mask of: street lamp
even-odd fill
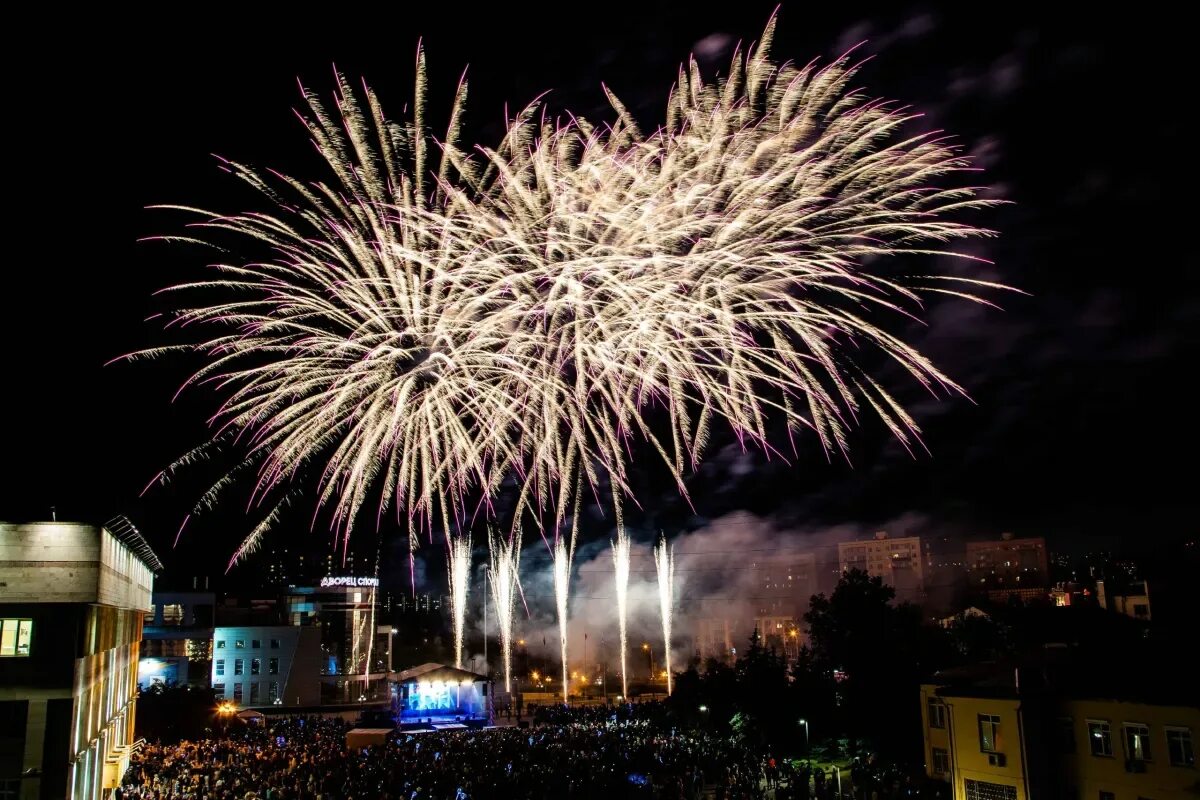
[[[805,734],[805,752],[807,753],[809,749],[809,742],[810,738],[809,731],[809,724],[806,718],[802,718],[797,722],[804,726]]]

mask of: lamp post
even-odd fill
[[[642,646],[642,650],[648,654],[648,665],[651,681],[653,681],[654,675],[654,665],[652,649],[651,645],[647,642],[643,642]]]
[[[811,747],[809,747],[810,741],[809,724],[806,718],[802,718],[797,722],[804,726],[805,733],[804,748],[806,755]]]

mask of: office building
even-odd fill
[[[127,769],[134,738],[137,672],[144,615],[150,612],[154,574],[162,565],[137,529],[120,516],[102,526],[62,522],[0,525],[0,797],[24,800],[39,798],[70,798],[84,800],[106,797]]]

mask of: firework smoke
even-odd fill
[[[620,648],[620,665],[622,684],[622,697],[628,697],[627,676],[627,614],[628,586],[630,566],[630,539],[623,525],[617,527],[616,539],[612,543],[612,553],[615,571],[615,581]]]
[[[519,565],[521,552],[519,532],[513,539],[505,540],[490,532],[489,541],[491,590],[497,617],[504,669],[505,689],[506,693],[511,693],[511,663],[513,628],[513,618],[519,579]]]
[[[553,562],[554,584],[560,641],[560,653],[562,661],[562,682],[563,702],[567,703],[569,694],[568,637],[567,639],[569,587],[572,552],[562,536],[555,541],[553,552]]]
[[[673,608],[674,566],[674,557],[664,535],[654,550],[654,557],[658,579],[660,608],[664,645],[664,664],[667,677],[667,690],[668,696],[672,691],[673,679],[671,663],[671,628]]]
[[[455,667],[461,669],[463,665],[463,653],[466,605],[468,593],[471,557],[470,533],[466,531],[461,531],[450,536],[448,555],[448,573],[455,653]]]

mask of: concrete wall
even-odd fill
[[[43,522],[23,524],[0,523],[0,602],[96,603],[151,612],[152,572],[131,550],[100,526],[63,522]]]

